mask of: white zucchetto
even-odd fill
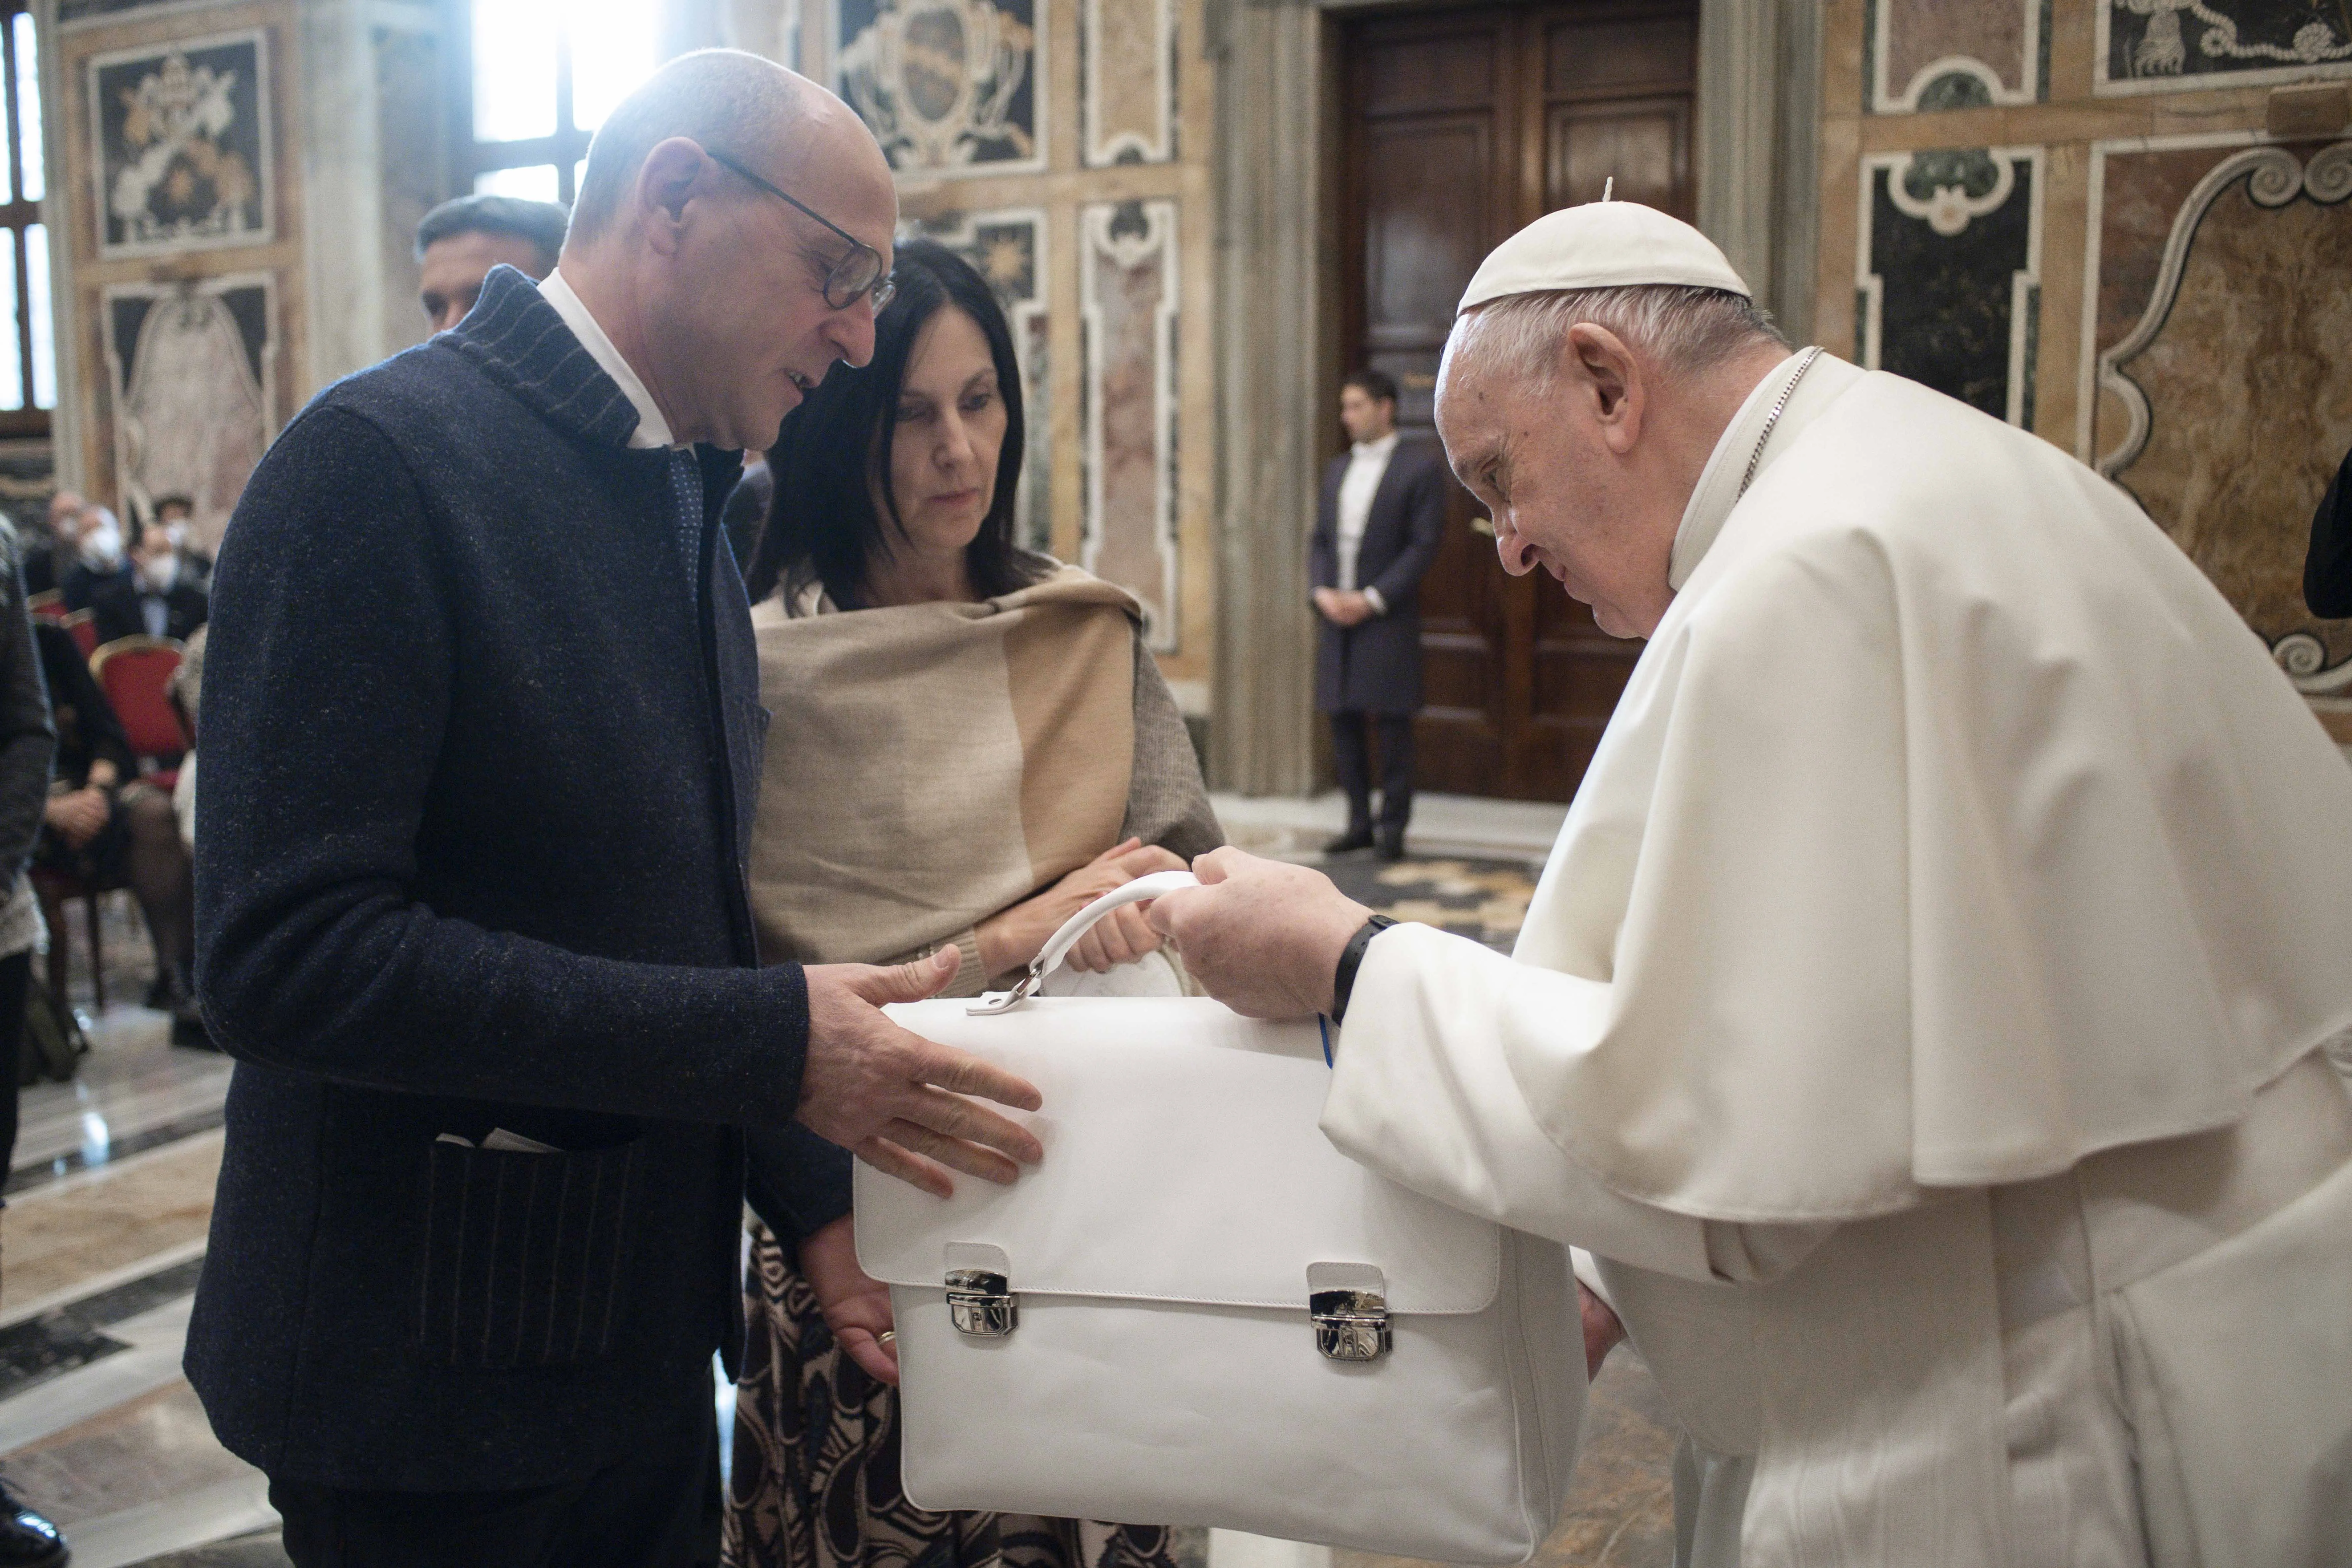
[[[1749,299],[1752,292],[1718,247],[1692,226],[1642,204],[1605,199],[1553,211],[1526,226],[1489,254],[1473,278],[1457,308],[1462,313],[1502,297],[1527,293],[1638,286],[1685,286],[1718,289]]]

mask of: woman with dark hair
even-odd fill
[[[1180,866],[1222,841],[1181,716],[1145,643],[1139,607],[1124,591],[1019,544],[1013,520],[1024,437],[1018,367],[1003,310],[979,273],[944,247],[916,240],[897,248],[897,294],[877,319],[875,354],[862,369],[836,368],[786,420],[769,460],[773,499],[747,578],[761,654],[762,701],[772,711],[751,857],[752,905],[766,961],[898,963],[954,946],[963,961],[950,993],[970,995],[1027,964],[1066,916],[1138,874]],[[739,1391],[725,1561],[751,1568],[1173,1568],[1174,1533],[1165,1528],[917,1510],[900,1487],[888,1293],[857,1268],[845,1192],[833,1214],[797,1214],[766,1194],[810,1186],[771,1179],[791,1146],[754,1139],[749,1339]],[[1046,990],[1062,994],[1180,994],[1182,973],[1141,918],[1128,909],[1097,925]]]

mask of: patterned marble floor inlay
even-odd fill
[[[1396,863],[1383,863],[1367,853],[1326,858],[1320,868],[1350,898],[1400,921],[1422,922],[1479,941],[1507,954],[1515,943],[1535,886],[1535,872],[1522,862],[1409,858]]]
[[[56,1375],[131,1347],[105,1332],[106,1328],[194,1291],[203,1263],[202,1257],[177,1263],[0,1330],[0,1400],[5,1400]]]

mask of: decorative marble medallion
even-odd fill
[[[1080,564],[1133,593],[1145,607],[1150,645],[1157,652],[1174,652],[1178,644],[1180,575],[1176,474],[1177,432],[1176,328],[1179,299],[1176,202],[1159,199],[1088,204],[1080,208],[1084,508]]]
[[[1020,542],[1031,550],[1051,551],[1051,391],[1049,371],[1050,321],[1046,286],[1046,218],[1043,209],[1024,208],[945,215],[918,226],[917,232],[960,253],[985,278],[1005,311],[1020,363],[1024,430],[1024,456],[1016,508]]]
[[[2131,192],[2172,195],[2190,179],[2157,247],[2150,233],[2103,226],[2099,269],[2129,281],[2101,292],[2094,320],[2113,331],[2128,300],[2140,305],[2128,331],[2102,344],[2095,363],[2101,401],[2094,431],[2099,471],[2123,484],[2228,596],[2301,689],[2318,695],[2352,690],[2352,622],[2314,618],[2302,600],[2302,577],[2313,513],[2352,436],[2352,141],[2325,145],[2212,145],[2164,147],[2123,143],[2099,149],[2096,185],[2105,201],[2126,206]]]
[[[1856,279],[1857,341],[1862,364],[1911,377],[2012,424],[2031,428],[2040,293],[2042,148],[1995,148],[1905,153],[1874,156],[1864,161]]]
[[[1045,166],[1039,87],[1044,76],[1043,33],[1035,26],[1036,0],[833,0],[832,28],[836,87],[871,128],[896,169],[903,173],[951,171],[998,172],[1035,171]]]
[[[175,282],[112,285],[103,292],[101,320],[109,376],[118,481],[126,503],[151,510],[155,496],[183,493],[194,501],[191,542],[213,553],[245,483],[274,436],[275,284],[271,273],[245,273]]]
[[[93,165],[100,256],[103,260],[205,247],[267,244],[275,237],[267,32],[253,30],[97,54],[83,64],[96,160]]]
[[[1885,114],[1937,111],[1990,105],[2034,102],[2045,95],[2051,0],[1871,0],[1868,69],[1871,112]]]
[[[2095,90],[2105,94],[2176,90],[2352,74],[2352,18],[2336,0],[2101,0],[2095,59]]]
[[[1174,0],[1084,0],[1080,14],[1082,160],[1087,166],[1167,163],[1176,156],[1177,120],[1176,16]]]

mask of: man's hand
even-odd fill
[[[1329,1010],[1339,956],[1372,911],[1343,895],[1327,878],[1309,868],[1261,859],[1227,847],[1202,856],[1192,867],[1204,886],[1165,894],[1148,904],[1150,927],[1181,947],[1186,969],[1215,998],[1249,1017],[1295,1017]]]
[[[77,848],[87,843],[104,827],[110,815],[110,804],[101,789],[87,787],[47,798],[44,810],[44,822],[70,846]]]
[[[1626,1337],[1625,1330],[1612,1309],[1580,1281],[1577,1286],[1589,1381],[1595,1377],[1610,1351]]]
[[[853,1219],[845,1215],[805,1237],[798,1250],[798,1268],[817,1299],[824,1320],[842,1348],[859,1367],[885,1384],[896,1385],[899,1380],[895,1341],[880,1337],[894,1331],[894,1321],[887,1287],[864,1273],[856,1259]]]
[[[850,964],[812,965],[805,970],[810,1012],[809,1044],[797,1118],[804,1126],[883,1171],[944,1198],[954,1190],[944,1166],[1009,1185],[1019,1173],[1015,1162],[1035,1164],[1043,1149],[1030,1131],[962,1096],[980,1096],[1025,1111],[1040,1110],[1043,1099],[1031,1084],[970,1054],[921,1038],[892,1023],[878,1011],[885,1004],[917,1001],[933,994],[953,979],[961,958],[950,947],[926,959],[887,968]]]
[[[1343,627],[1352,627],[1371,617],[1373,611],[1370,600],[1360,591],[1343,591],[1328,587],[1314,589],[1312,600],[1318,611],[1333,623]]]

